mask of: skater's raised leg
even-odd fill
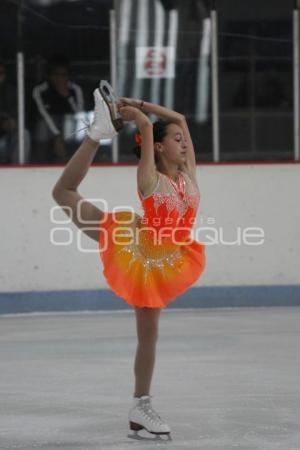
[[[52,192],[53,197],[58,204],[63,207],[64,212],[71,217],[73,222],[85,233],[91,238],[98,242],[99,236],[99,230],[96,224],[100,222],[104,216],[104,212],[85,199],[78,193],[77,188],[87,173],[97,151],[99,146],[100,139],[105,138],[113,138],[117,133],[111,121],[110,113],[106,104],[100,94],[99,89],[94,90],[94,97],[95,105],[93,122],[87,132],[87,136],[66,165],[62,174],[55,185]],[[90,226],[88,222],[91,222]]]

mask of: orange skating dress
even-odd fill
[[[126,211],[108,212],[99,227],[99,250],[103,266],[103,272],[108,284],[115,293],[131,305],[142,307],[156,307],[163,308],[178,295],[187,290],[201,275],[205,266],[205,247],[204,243],[191,239],[191,232],[196,216],[200,200],[200,194],[197,184],[184,172],[180,171],[179,176],[183,182],[184,191],[179,193],[169,177],[159,172],[157,184],[152,194],[145,197],[138,191],[144,212],[142,217],[133,211]]]

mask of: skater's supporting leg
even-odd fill
[[[66,165],[62,174],[55,185],[52,192],[53,197],[60,206],[65,207],[64,211],[68,216],[72,217],[73,222],[84,232],[97,242],[99,238],[99,231],[95,223],[99,222],[105,214],[93,204],[83,199],[77,191],[79,185],[87,173],[97,151],[99,144],[87,136]],[[91,224],[87,224],[90,220]],[[93,227],[93,229],[86,229]]]
[[[135,307],[136,317],[136,324],[138,343],[136,352],[134,368],[135,376],[135,391],[134,396],[139,397],[143,395],[149,395],[151,382],[155,361],[156,344],[158,336],[158,325],[161,308],[145,308]]]

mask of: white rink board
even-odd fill
[[[206,247],[207,261],[205,272],[194,286],[284,285],[300,284],[300,235],[299,231],[300,217],[299,199],[300,189],[300,164],[251,164],[237,165],[198,165],[198,177],[201,199],[196,227],[215,227],[214,236],[220,242]],[[102,274],[102,267],[96,243],[80,233],[83,251],[79,251],[77,242],[78,231],[74,224],[52,224],[50,218],[50,211],[56,204],[52,197],[52,188],[62,172],[63,167],[12,168],[1,168],[0,189],[2,216],[0,291],[5,292],[106,288],[107,284]],[[120,205],[134,208],[138,213],[142,212],[136,188],[136,166],[99,167],[92,167],[78,189],[85,198],[106,200],[109,210]],[[247,245],[242,239],[240,244],[226,245],[220,243],[221,233],[226,241],[236,241],[238,230],[243,234],[247,227],[261,227],[264,233],[264,244],[259,246]],[[56,240],[66,239],[68,234],[74,241],[68,246],[53,245],[49,239],[52,227],[68,229],[57,233]],[[202,230],[199,236],[205,242],[211,242],[212,231]],[[55,218],[65,220],[67,216],[60,212]]]

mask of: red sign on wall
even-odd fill
[[[136,78],[174,78],[175,74],[175,54],[174,47],[136,47]]]

